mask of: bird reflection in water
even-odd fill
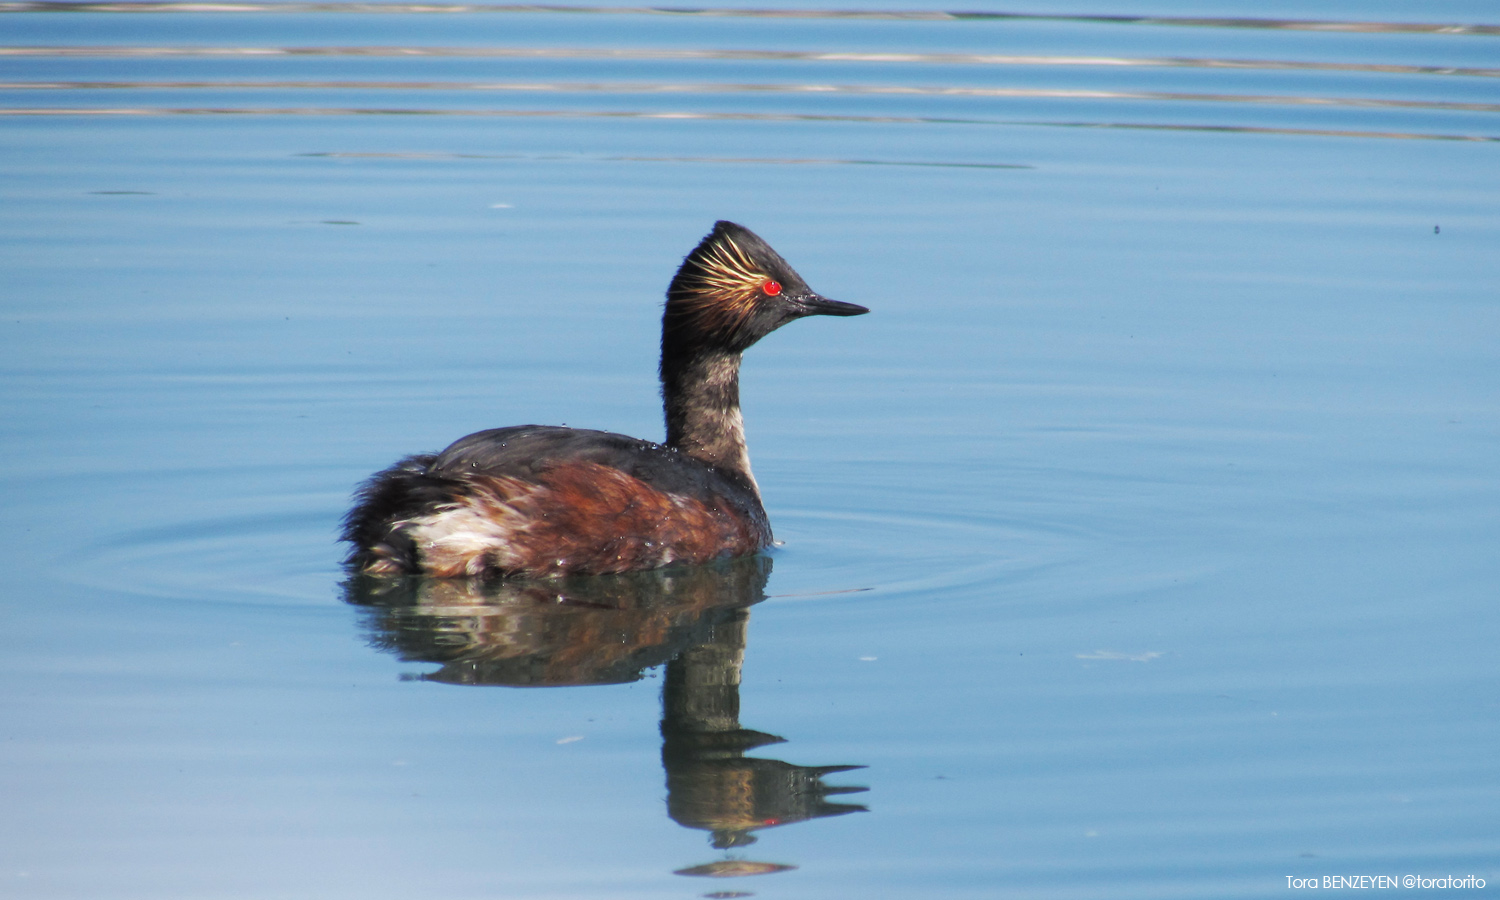
[[[865,810],[863,805],[833,802],[828,797],[867,789],[825,785],[822,777],[861,766],[803,766],[745,755],[756,748],[785,741],[781,737],[744,728],[739,723],[739,691],[750,606],[762,600],[772,561],[758,555],[706,565],[610,576],[586,576],[540,581],[483,581],[357,575],[346,584],[348,602],[367,609],[372,643],[406,661],[440,664],[439,670],[413,678],[460,685],[575,686],[628,683],[641,679],[647,669],[666,664],[661,725],[668,815],[681,826],[711,832],[711,846],[727,851],[755,843],[755,830]],[[723,877],[780,872],[794,866],[727,858],[677,870],[680,875]]]

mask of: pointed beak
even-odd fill
[[[816,315],[847,316],[863,315],[869,312],[868,308],[855,304],[833,300],[810,292],[795,299],[799,316]]]

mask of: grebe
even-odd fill
[[[809,315],[855,316],[870,310],[817,295],[777,252],[747,228],[721,220],[684,261],[669,286],[663,315],[660,372],[667,438],[661,445],[613,433],[552,426],[524,425],[481,431],[460,439],[440,453],[410,456],[372,477],[358,491],[342,537],[354,545],[347,564],[369,574],[421,573],[441,577],[489,577],[619,573],[754,553],[770,545],[773,536],[747,456],[737,379],[743,351],[784,323]]]

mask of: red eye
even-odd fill
[[[762,287],[765,294],[772,296],[778,295],[782,289],[781,285],[775,281],[767,281]]]

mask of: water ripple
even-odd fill
[[[1500,136],[1486,135],[1227,125],[1090,121],[1038,121],[945,117],[774,113],[580,110],[375,108],[337,107],[100,107],[48,108],[0,107],[0,116],[423,116],[525,118],[576,118],[798,122],[837,122],[883,124],[920,124],[1087,128],[1394,139],[1486,142],[1500,142]]]
[[[1317,97],[1286,95],[1249,95],[1214,93],[994,87],[769,83],[531,82],[291,81],[23,81],[0,83],[0,90],[117,90],[121,89],[200,90],[207,89],[488,91],[535,93],[701,94],[756,93],[872,95],[1042,99],[1127,100],[1371,108],[1422,109],[1490,113],[1500,111],[1500,103],[1414,100],[1356,97]]]
[[[564,154],[494,154],[431,152],[320,151],[294,154],[300,157],[420,160],[497,160],[550,161],[647,162],[749,165],[834,165],[988,169],[1035,169],[1029,164],[867,159],[861,158],[671,156]]]
[[[0,3],[0,13],[51,12],[132,13],[345,13],[368,14],[544,13],[810,19],[956,21],[1056,21],[1105,24],[1380,33],[1419,33],[1469,35],[1500,35],[1500,25],[1486,24],[1309,20],[1244,17],[1196,17],[1054,14],[976,11],[819,9],[779,9],[672,7],[626,7],[520,4],[258,2],[211,3],[197,2],[127,2],[81,3],[62,0]]]
[[[336,56],[628,60],[678,61],[683,60],[789,61],[1008,66],[1204,68],[1216,69],[1330,71],[1482,77],[1500,77],[1500,68],[1364,63],[1188,57],[1139,57],[926,53],[856,52],[702,49],[609,48],[335,46],[317,47],[105,46],[0,46],[0,57],[94,57],[99,58]]]

